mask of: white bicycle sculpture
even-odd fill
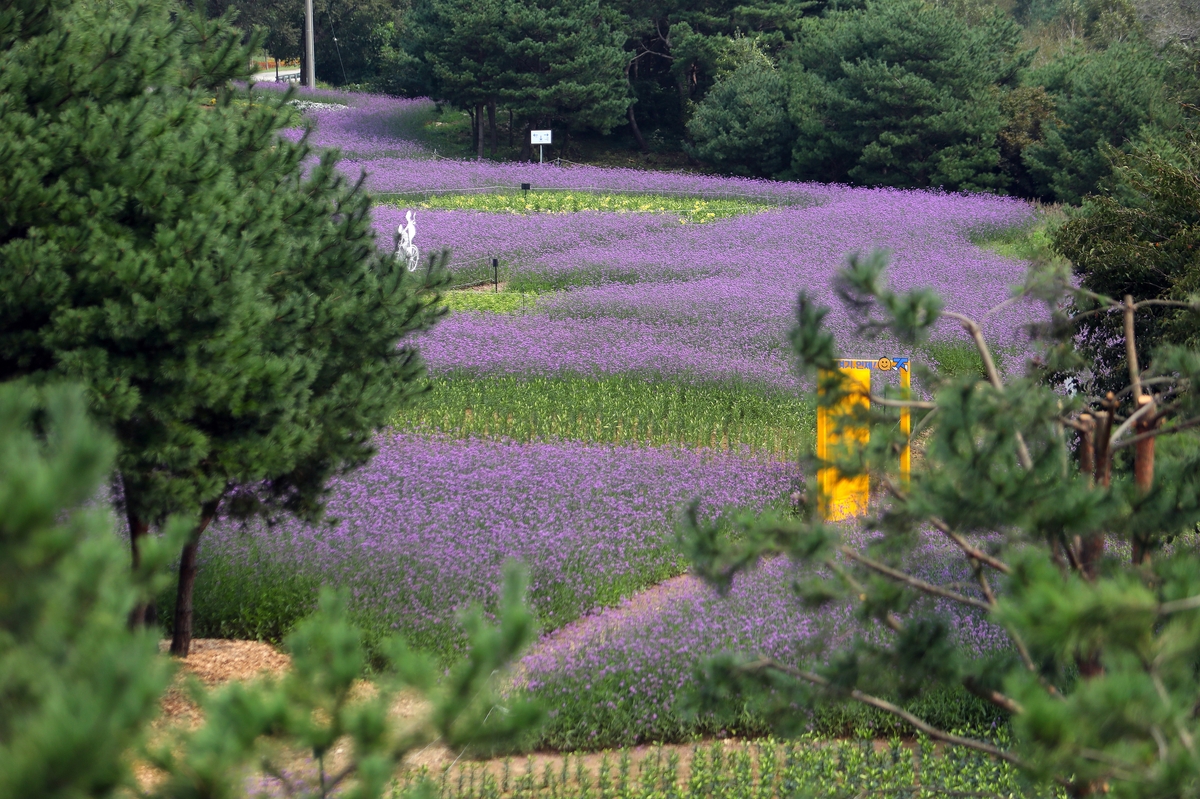
[[[399,226],[396,231],[396,247],[394,256],[397,261],[402,260],[406,261],[407,269],[411,272],[416,270],[419,264],[419,250],[413,241],[416,232],[415,227],[415,214],[411,211],[406,211],[406,223]]]

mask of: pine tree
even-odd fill
[[[471,110],[475,124],[474,143],[481,158],[484,150],[483,112],[499,104],[509,110],[526,129],[535,126],[556,126],[572,131],[593,129],[606,133],[624,120],[629,101],[623,70],[624,60],[620,40],[597,0],[571,4],[487,0],[478,3],[461,0],[427,0],[414,10],[413,57],[422,63],[423,82],[432,97]]]
[[[971,28],[948,11],[921,2],[868,2],[863,9],[833,12],[803,27],[793,48],[791,112],[797,130],[791,172],[798,178],[903,187],[942,186],[949,189],[994,189],[1003,187],[996,138],[1004,122],[999,105],[999,87],[1011,84],[1023,59],[1017,52],[1021,32],[1013,22],[998,13],[983,24]]]
[[[106,4],[67,0],[20,0],[0,27],[0,161],[8,165],[0,176],[0,381],[70,378],[84,384],[97,417],[114,431],[119,445],[117,494],[127,515],[135,569],[145,536],[173,514],[190,515],[197,525],[182,553],[172,652],[186,656],[191,634],[191,594],[200,535],[216,514],[271,510],[318,516],[327,479],[370,458],[373,434],[415,390],[424,366],[402,338],[432,321],[437,309],[421,283],[376,249],[366,194],[340,176],[331,153],[306,167],[310,149],[275,135],[290,117],[284,96],[239,91],[230,81],[245,76],[257,39],[245,44],[226,18],[210,20],[161,0]]]
[[[342,796],[349,779],[357,797],[427,796],[428,784],[402,791],[389,784],[405,755],[438,739],[455,749],[497,747],[537,722],[538,710],[521,700],[506,699],[501,710],[492,675],[506,666],[534,634],[533,616],[523,602],[524,580],[515,570],[506,572],[497,626],[486,626],[479,611],[466,620],[470,655],[448,673],[398,640],[383,643],[372,672],[373,694],[365,697],[360,685],[366,665],[362,634],[350,621],[346,599],[325,591],[314,614],[302,621],[285,641],[293,666],[280,680],[249,686],[236,682],[209,694],[198,692],[204,723],[198,729],[172,730],[167,742],[146,740],[171,674],[170,662],[158,654],[156,633],[127,627],[126,618],[138,595],[155,591],[174,546],[190,535],[190,522],[177,518],[159,546],[148,546],[137,581],[130,580],[121,545],[103,508],[87,508],[111,470],[118,446],[88,418],[85,394],[76,387],[55,385],[37,388],[19,381],[0,384],[0,708],[0,797],[240,796],[250,769],[280,776],[289,797]],[[396,719],[391,711],[399,691],[423,696],[431,710],[418,724]],[[160,778],[153,787],[137,786],[130,767],[135,757],[160,769]],[[328,749],[348,739],[350,755],[335,774],[323,767]],[[293,768],[295,751],[310,751],[320,766],[310,780]]]
[[[1055,119],[1044,132],[1043,140],[1026,149],[1023,156],[1040,198],[1079,205],[1086,195],[1097,191],[1111,172],[1107,147],[1128,151],[1135,141],[1167,122],[1174,114],[1165,78],[1172,61],[1160,57],[1142,42],[1120,43],[1098,52],[1079,46],[1032,73],[1027,79],[1045,87],[1055,102]]]
[[[613,29],[610,20],[598,0],[588,0],[566,4],[543,0],[531,2],[509,2],[506,14],[505,48],[507,70],[500,77],[502,102],[526,122],[549,126],[557,124],[573,131],[592,129],[605,133],[624,120],[629,101],[623,69],[626,58],[621,48],[623,36]]]
[[[697,145],[690,150],[696,157],[735,174],[774,176],[787,168],[794,139],[794,130],[787,111],[788,87],[785,78],[765,57],[749,60],[721,79],[698,106],[687,128]]]
[[[1140,301],[1185,301],[1200,291],[1200,158],[1200,142],[1194,134],[1162,152],[1150,146],[1135,147],[1128,153],[1110,151],[1113,167],[1113,192],[1089,197],[1081,209],[1053,232],[1055,249],[1073,263],[1082,288],[1107,296],[1130,295]],[[1126,353],[1110,344],[1124,335],[1124,319],[1119,315],[1091,312],[1080,319],[1078,343],[1096,366],[1087,387],[1095,393],[1122,387]],[[1149,306],[1137,317],[1136,336],[1139,360],[1148,361],[1154,348],[1165,343],[1200,347],[1200,329],[1191,314],[1169,305]],[[1079,311],[1094,311],[1092,301],[1083,297]]]
[[[1150,364],[1136,358],[1135,319],[1159,302],[1169,302],[1200,326],[1200,301],[1141,301],[1103,296],[1075,288],[1067,273],[1035,268],[1023,293],[1044,300],[1052,318],[1041,361],[1026,376],[1001,374],[977,319],[948,310],[928,289],[897,294],[887,287],[884,253],[851,257],[836,286],[863,334],[889,333],[910,349],[923,342],[938,319],[955,322],[976,345],[986,376],[921,376],[931,398],[871,395],[870,407],[842,400],[862,391],[840,377],[834,336],[822,327],[827,311],[801,292],[792,340],[802,367],[823,389],[817,399],[841,426],[869,427],[870,443],[809,466],[835,468],[845,476],[868,475],[882,493],[864,518],[844,523],[819,519],[812,490],[797,517],[769,517],[730,532],[691,521],[687,545],[699,571],[721,589],[764,557],[785,555],[812,568],[796,580],[797,599],[819,607],[835,600],[854,606],[865,629],[845,646],[819,641],[810,662],[782,662],[766,657],[720,657],[703,670],[699,707],[751,709],[794,729],[806,720],[795,709],[825,702],[860,702],[946,744],[974,749],[1020,767],[1034,781],[1055,784],[1070,797],[1106,793],[1130,797],[1194,796],[1200,787],[1196,704],[1200,650],[1200,439],[1191,431],[1200,426],[1200,349],[1159,345]],[[1085,369],[1072,345],[1079,320],[1063,311],[1067,296],[1086,297],[1100,310],[1124,320],[1127,387],[1102,397],[1071,394],[1046,383],[1045,372]],[[943,729],[912,711],[913,699],[936,689],[967,691],[988,704],[1007,731]],[[920,450],[920,465],[906,482],[897,469],[897,454],[908,445]],[[897,406],[908,408],[921,435],[911,438],[896,423]],[[975,630],[1002,638],[1004,646],[978,648]],[[1131,453],[1132,469],[1120,468]]]

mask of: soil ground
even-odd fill
[[[266,643],[240,640],[194,639],[189,657],[177,661],[180,667],[174,683],[162,700],[162,716],[153,726],[153,736],[166,738],[177,727],[194,728],[203,721],[202,711],[189,697],[184,686],[192,676],[211,689],[233,681],[248,681],[260,677],[280,677],[290,666],[290,657]],[[561,774],[564,759],[569,759],[572,775],[580,765],[594,780],[605,758],[615,770],[618,756],[604,752],[586,753],[539,752],[489,760],[468,760],[441,744],[433,744],[407,757],[402,771],[426,769],[433,775],[453,766],[470,766],[489,772],[500,780],[507,764],[515,778],[530,768],[539,776],[549,769]],[[582,647],[603,638],[645,611],[664,608],[681,596],[693,592],[697,578],[684,574],[640,593],[606,613],[585,617],[547,636],[532,647],[534,654],[554,647]],[[680,779],[686,779],[696,744],[638,746],[628,750],[634,770],[645,757],[678,755]],[[402,696],[393,707],[394,719],[417,724],[428,709],[416,696]],[[298,752],[289,761],[287,771],[298,773],[312,768],[312,759]],[[159,775],[147,765],[139,764],[136,775],[144,788],[153,784]],[[333,772],[347,754],[340,745],[326,767]],[[730,750],[746,747],[749,742],[727,738],[720,743]],[[165,653],[169,643],[164,641],[161,646]]]

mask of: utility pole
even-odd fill
[[[305,0],[305,51],[304,84],[310,88],[315,88],[315,57],[313,0]]]

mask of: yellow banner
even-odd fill
[[[840,417],[851,415],[856,407],[868,408],[871,382],[871,368],[856,367],[839,369],[849,384],[845,387],[851,392],[833,407],[817,407],[817,457],[823,461],[829,460],[838,447],[855,444],[864,445],[868,443],[870,432],[868,427],[842,423],[839,428]],[[835,467],[827,466],[818,471],[819,509],[823,518],[830,521],[838,521],[862,515],[866,512],[869,495],[869,476],[843,477]],[[827,379],[828,375],[822,375],[820,379]]]

